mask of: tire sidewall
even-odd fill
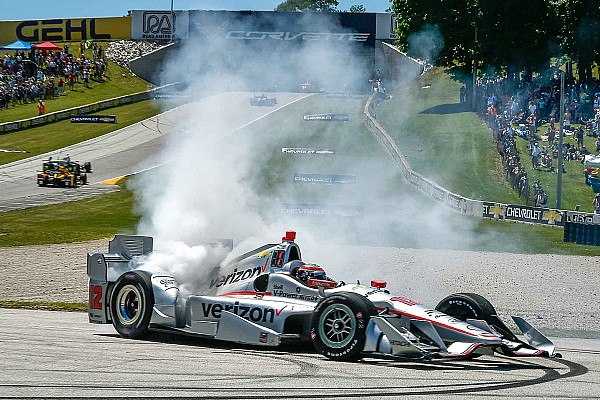
[[[437,310],[449,315],[455,317],[464,321],[468,318],[471,319],[480,319],[481,314],[481,310],[474,304],[470,301],[466,299],[462,298],[452,298],[442,303],[436,307]],[[467,312],[468,314],[466,317],[457,315],[456,314],[455,310],[459,310],[462,312]]]
[[[366,337],[366,328],[370,318],[376,311],[374,306],[365,298],[357,294],[343,292],[333,294],[326,297],[317,304],[311,318],[311,339],[316,349],[327,358],[344,361],[354,361],[360,359],[362,351],[364,348]],[[353,333],[348,343],[339,347],[332,347],[325,343],[320,333],[320,326],[323,313],[331,310],[331,306],[341,305],[340,310],[351,310],[351,316],[354,327]]]
[[[124,337],[131,338],[138,338],[144,336],[147,332],[151,317],[154,304],[154,298],[150,276],[146,273],[142,271],[132,271],[124,274],[117,280],[111,294],[110,304],[111,317],[113,325],[119,334]],[[121,312],[118,303],[120,297],[129,291],[139,295],[138,302],[138,306],[141,310],[130,323],[123,323],[120,318]]]

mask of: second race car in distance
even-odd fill
[[[265,94],[264,93],[260,95],[254,95],[254,96],[250,98],[250,104],[253,106],[274,106],[278,103],[275,97],[269,97]]]
[[[372,280],[370,284],[348,283],[331,279],[320,266],[302,261],[300,249],[295,240],[296,233],[288,230],[280,243],[264,245],[240,256],[214,270],[200,293],[185,296],[178,280],[167,274],[144,270],[144,258],[153,251],[153,238],[146,236],[117,235],[110,241],[108,253],[88,254],[87,271],[89,278],[89,322],[103,324],[112,323],[117,332],[125,338],[143,338],[149,331],[158,330],[255,345],[276,346],[285,341],[310,340],[321,354],[333,360],[355,361],[363,357],[404,358],[470,358],[485,354],[499,353],[511,357],[526,356],[559,357],[552,342],[524,319],[516,316],[512,318],[523,334],[526,341],[520,339],[501,321],[490,302],[475,293],[456,293],[443,299],[433,308],[403,296],[390,293],[384,281]]]

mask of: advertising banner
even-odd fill
[[[303,118],[306,121],[348,121],[348,114],[336,113],[328,113],[326,114],[305,115]]]
[[[137,40],[162,40],[169,41],[177,39],[187,39],[189,28],[189,11],[173,11],[173,13],[169,10],[133,10],[131,13],[132,22],[131,23],[131,38]]]
[[[531,223],[553,225],[563,225],[566,212],[562,210],[516,205],[509,205],[497,203],[483,202],[483,217],[486,218],[500,219]],[[587,214],[579,213],[586,216]]]
[[[289,148],[286,147],[282,148],[282,153],[293,154],[335,154],[335,150],[331,149],[324,149],[302,148]]]
[[[282,213],[307,216],[327,216],[350,217],[358,217],[363,215],[363,206],[357,206],[336,205],[316,204],[308,204],[304,203],[302,204],[284,203],[282,206]]]
[[[21,40],[26,42],[37,43],[48,41],[54,42],[60,45],[62,42],[88,40],[88,39],[105,41],[118,39],[127,40],[131,38],[131,18],[127,16],[123,17],[85,18],[48,19],[40,20],[12,21],[0,21],[0,44],[4,45],[17,40]]]
[[[352,175],[325,174],[308,174],[296,173],[294,176],[294,182],[307,183],[337,184],[352,184],[356,183],[356,177]]]
[[[71,116],[71,123],[110,123],[115,124],[117,123],[115,115],[106,115],[102,116],[98,115],[94,116],[82,115],[77,116]]]

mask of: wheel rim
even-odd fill
[[[332,348],[340,348],[346,346],[353,339],[356,329],[356,319],[351,309],[347,306],[343,304],[333,304],[325,308],[319,319],[319,336],[325,345]]]
[[[117,316],[121,324],[126,325],[132,325],[136,324],[143,312],[144,305],[142,293],[137,286],[131,285],[126,285],[119,291],[116,304],[117,308]]]

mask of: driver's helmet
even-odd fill
[[[296,273],[296,277],[301,281],[307,285],[308,285],[309,279],[328,280],[325,271],[319,266],[315,264],[306,264],[300,267],[299,267]]]

